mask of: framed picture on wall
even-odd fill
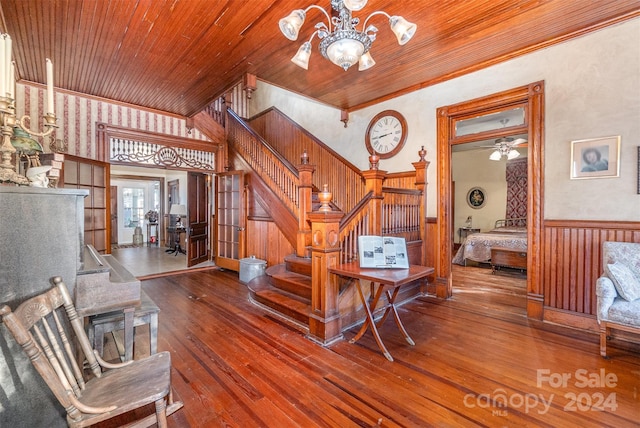
[[[571,179],[606,178],[619,177],[620,149],[620,136],[608,137],[571,141]]]
[[[483,188],[477,187],[472,187],[467,194],[466,200],[468,204],[471,208],[477,209],[481,208],[485,205],[486,201],[486,194]]]

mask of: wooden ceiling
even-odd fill
[[[314,38],[309,70],[305,71],[289,61],[300,45],[308,39],[323,16],[317,9],[309,11],[298,41],[289,41],[279,31],[278,20],[294,10],[310,6],[312,0],[0,0],[0,30],[12,36],[17,78],[33,82],[45,83],[45,57],[53,61],[55,87],[185,116],[192,116],[241,80],[246,73],[255,74],[260,79],[344,110],[355,110],[391,97],[437,83],[640,15],[640,1],[633,0],[370,0],[363,10],[353,14],[363,21],[372,11],[383,10],[392,15],[401,15],[418,26],[414,39],[399,47],[384,15],[376,16],[370,22],[380,29],[371,51],[377,63],[371,70],[359,72],[356,65],[346,72],[322,57],[318,49],[318,39]],[[330,11],[330,0],[316,0],[317,4]]]

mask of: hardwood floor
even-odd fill
[[[184,402],[184,408],[169,418],[169,427],[201,427],[224,426],[244,427],[503,426],[551,426],[614,427],[637,426],[640,415],[640,356],[638,348],[612,347],[612,359],[601,359],[596,335],[528,320],[521,305],[516,278],[499,293],[481,293],[491,281],[490,272],[471,269],[460,273],[476,279],[477,284],[458,288],[452,299],[445,301],[423,296],[397,309],[416,346],[407,345],[394,323],[389,318],[380,330],[384,342],[396,361],[386,361],[369,332],[353,345],[347,341],[357,333],[357,327],[345,332],[345,339],[324,348],[310,341],[298,330],[248,301],[248,291],[234,272],[213,270],[189,272],[142,281],[143,288],[161,309],[158,348],[172,353],[174,396]],[[138,334],[136,353],[145,352],[143,334]]]

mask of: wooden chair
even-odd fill
[[[184,406],[180,401],[173,402],[170,377],[171,367],[171,355],[167,352],[160,352],[144,359],[115,364],[106,363],[92,348],[83,327],[83,320],[78,316],[67,288],[60,277],[54,277],[53,288],[24,302],[14,312],[6,305],[0,309],[2,321],[23,349],[52,392],[67,412],[67,422],[70,427],[86,427],[155,402],[155,413],[135,422],[132,426],[141,427],[156,424],[160,427],[167,427],[167,416]],[[87,380],[83,373],[83,367],[76,361],[83,361],[88,373]],[[68,331],[70,325],[77,341],[73,341],[74,335]],[[73,349],[77,345],[78,351]]]

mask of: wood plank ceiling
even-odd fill
[[[322,57],[318,49],[318,39],[314,38],[309,70],[305,71],[289,61],[300,45],[309,38],[323,15],[317,10],[310,10],[297,42],[288,41],[278,30],[278,20],[293,10],[308,7],[312,0],[0,0],[0,30],[12,36],[17,78],[32,82],[45,83],[45,57],[53,61],[55,87],[184,116],[192,116],[241,80],[245,73],[255,74],[259,79],[345,110],[355,110],[382,100],[464,74],[639,15],[640,7],[638,0],[370,0],[362,11],[353,14],[362,21],[373,11],[383,10],[392,15],[400,15],[418,25],[416,36],[407,44],[399,47],[384,15],[376,16],[370,21],[380,30],[371,50],[377,64],[370,70],[359,72],[356,65],[346,72]],[[330,0],[317,0],[317,4],[329,12]]]

